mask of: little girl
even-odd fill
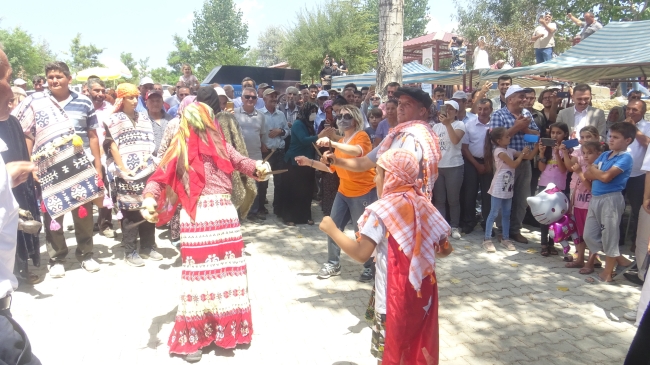
[[[565,164],[573,173],[571,184],[571,195],[570,200],[572,204],[573,217],[575,222],[579,237],[579,243],[577,247],[577,256],[574,261],[572,256],[566,256],[567,260],[572,260],[564,266],[568,268],[581,268],[580,274],[589,274],[593,272],[593,269],[582,269],[584,266],[584,256],[586,245],[582,237],[586,220],[589,202],[591,198],[591,182],[585,179],[583,174],[589,165],[593,164],[602,151],[602,146],[599,140],[599,134],[597,129],[592,126],[582,127],[580,134],[580,139],[581,147],[572,152],[570,159],[565,153]]]
[[[343,251],[358,262],[365,262],[376,250],[375,301],[375,312],[372,337],[371,352],[380,365],[418,364],[438,364],[439,353],[438,306],[438,293],[435,275],[435,260],[450,254],[453,250],[447,239],[451,228],[420,189],[418,160],[413,152],[403,149],[391,149],[381,155],[377,163],[375,181],[380,199],[366,208],[364,214],[359,220],[359,237],[356,242],[341,231],[330,217],[324,217],[319,228],[330,236]]]
[[[566,190],[567,170],[563,160],[563,153],[560,147],[563,141],[568,139],[569,135],[569,131],[568,126],[564,123],[555,123],[550,126],[550,137],[556,141],[556,146],[549,148],[539,143],[539,150],[538,169],[542,172],[539,180],[537,193],[545,190],[548,184],[554,183],[559,190]],[[541,236],[541,255],[546,257],[550,255],[559,255],[552,242],[549,245],[549,225],[540,224]]]
[[[179,81],[184,83],[186,87],[190,88],[192,90],[197,89],[200,85],[198,79],[193,75],[192,70],[190,65],[186,63],[185,62],[182,66],[182,70],[183,74],[179,77]]]
[[[507,133],[507,129],[502,127],[498,127],[487,133],[484,150],[486,169],[491,172],[494,164],[496,166],[494,177],[488,192],[491,196],[491,208],[487,219],[485,231],[485,238],[482,244],[483,248],[488,252],[492,253],[496,251],[491,239],[493,225],[496,218],[501,210],[503,239],[501,241],[501,245],[508,250],[513,251],[516,249],[509,239],[510,216],[512,201],[515,169],[519,166],[523,159],[530,159],[535,155],[536,149],[531,153],[529,147],[525,147],[521,153],[507,147],[509,145],[511,138]],[[497,147],[493,150],[493,145]]]

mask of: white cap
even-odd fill
[[[459,99],[459,100],[463,99],[467,100],[468,98],[467,94],[463,91],[458,91],[453,94],[452,99]]]
[[[522,88],[521,86],[517,85],[511,85],[507,90],[505,97],[506,99],[510,96],[516,93],[523,92],[533,92],[534,90],[530,88]]]
[[[230,102],[231,100],[227,95],[222,87],[216,87],[214,88],[217,93],[218,96],[226,96]]]
[[[152,84],[154,83],[152,79],[149,77],[144,77],[142,78],[141,79],[139,85],[140,86],[148,84]]]
[[[20,78],[16,79],[15,79],[13,83],[16,86],[20,86],[28,84],[26,82],[26,81]]]
[[[459,110],[459,106],[457,102],[453,100],[449,100],[444,102],[445,105],[451,105],[454,109],[458,111]]]
[[[330,95],[329,94],[327,90],[321,90],[317,95],[317,99],[323,97],[327,97],[328,99]]]

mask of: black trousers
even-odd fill
[[[133,211],[121,210],[123,215],[122,224],[122,245],[123,243],[125,253],[130,253],[136,250],[137,246],[137,238],[140,237],[140,250],[145,253],[156,247],[155,238],[155,223],[145,222],[133,227],[132,224],[140,222],[144,219],[139,211]]]
[[[623,192],[630,204],[631,208],[631,213],[628,219],[630,220],[630,228],[629,230],[632,243],[636,241],[637,224],[638,222],[639,214],[643,201],[643,197],[645,185],[645,174],[635,177],[630,177],[627,182],[625,190]],[[619,227],[620,233],[620,241],[623,242],[627,225],[623,223],[622,219]]]
[[[0,311],[0,365],[40,365],[41,363],[37,357],[32,354],[31,346],[26,334],[20,326],[11,316],[10,309]]]
[[[286,169],[286,164],[284,161],[284,150],[277,149],[268,161],[273,171],[279,170]],[[277,174],[272,176],[274,184],[273,201],[273,206],[274,210],[278,210],[278,204],[281,198],[282,184],[283,174]],[[258,184],[259,187],[258,194],[263,199],[267,196],[268,186],[268,181],[265,181]],[[264,200],[261,200],[259,209],[264,208]],[[263,157],[267,157],[268,153],[263,155]]]
[[[112,209],[107,208],[103,207],[98,209],[98,214],[97,223],[100,233],[109,228],[113,230],[112,217]],[[106,168],[103,168],[102,173],[102,178],[104,182],[107,190],[109,186],[106,173]]]
[[[461,227],[471,227],[472,229],[477,225],[476,212],[476,201],[479,189],[481,190],[481,213],[483,220],[483,225],[485,224],[491,208],[491,197],[488,193],[493,177],[493,173],[491,172],[479,175],[477,169],[469,161],[465,159],[464,166],[464,176],[461,191]],[[482,165],[485,161],[481,158],[474,158]]]
[[[650,305],[645,311],[629,350],[625,360],[624,365],[650,365],[650,351],[648,351],[648,345],[650,342]]]

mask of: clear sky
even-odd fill
[[[166,65],[166,57],[173,48],[172,37],[175,33],[186,36],[191,25],[194,11],[202,6],[204,0],[159,1],[115,0],[108,2],[69,0],[34,0],[30,2],[14,1],[2,1],[0,20],[0,28],[11,28],[19,26],[29,33],[36,39],[46,40],[60,59],[65,59],[71,39],[78,33],[82,33],[82,44],[91,43],[106,50],[101,54],[118,59],[121,52],[131,52],[136,60],[150,56],[149,66],[153,68]],[[305,7],[310,8],[327,0],[314,0],[310,2],[295,0],[241,0],[236,2],[244,14],[244,19],[249,25],[249,46],[256,44],[258,35],[269,25],[278,25],[291,27],[296,14]],[[450,31],[455,25],[452,19],[454,12],[453,2],[428,0],[432,19],[428,27],[429,31],[443,30]]]

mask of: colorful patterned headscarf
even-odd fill
[[[133,96],[137,97],[141,94],[136,85],[128,83],[122,83],[117,86],[116,90],[117,98],[114,105],[113,113],[116,113],[122,111],[123,103],[123,98]]]
[[[159,206],[168,207],[175,207],[180,202],[192,219],[195,219],[197,204],[206,182],[205,170],[202,156],[211,158],[218,169],[228,174],[234,171],[226,150],[226,144],[220,126],[214,122],[215,117],[211,108],[203,103],[192,103],[184,108],[178,131],[173,138],[161,161],[158,169],[149,180],[159,182],[170,187],[177,197],[167,193],[160,198],[166,201],[159,202]],[[173,213],[173,209],[169,208],[165,210]]]
[[[331,107],[333,106],[333,102],[332,100],[328,100],[324,102],[323,106],[323,110],[327,110],[326,109]]]
[[[395,240],[404,254],[410,259],[409,280],[419,295],[423,279],[429,275],[434,282],[435,258],[435,253],[439,246],[448,244],[447,239],[451,229],[445,220],[425,195],[421,188],[422,183],[418,177],[419,173],[419,166],[417,158],[413,152],[403,149],[390,149],[381,155],[377,163],[384,171],[384,184],[381,198],[366,208],[365,212],[360,221],[360,230],[367,220],[371,212],[378,216],[386,227],[387,231]]]

